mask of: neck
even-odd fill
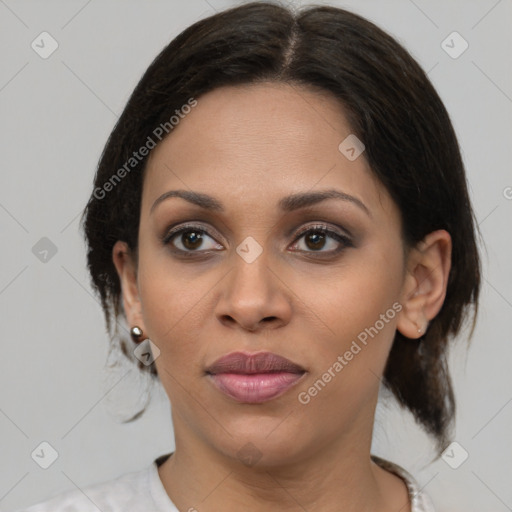
[[[358,512],[375,511],[384,512],[400,510],[404,512],[410,512],[410,503],[405,483],[398,477],[386,471],[370,460],[370,441],[351,438],[351,444],[339,442],[339,446],[328,445],[320,449],[273,463],[246,465],[235,456],[230,457],[209,446],[187,436],[176,435],[176,449],[172,456],[159,467],[159,474],[165,489],[179,510],[209,512],[221,510],[228,512],[243,510],[247,512],[267,512],[307,510],[311,512]]]

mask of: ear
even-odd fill
[[[132,253],[126,242],[117,241],[114,246],[112,252],[113,262],[115,266],[121,283],[123,306],[128,323],[128,327],[138,326],[145,332],[145,328],[143,324],[141,303],[138,290],[137,275],[136,267]]]
[[[447,230],[438,230],[430,233],[410,251],[407,261],[407,269],[401,296],[402,309],[397,318],[397,329],[408,338],[418,338],[424,335],[428,326],[428,322],[436,316],[442,307],[445,298],[451,264],[452,240]]]

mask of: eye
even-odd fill
[[[317,225],[313,226],[310,226],[299,232],[294,245],[294,250],[298,245],[306,248],[299,248],[298,251],[309,252],[319,252],[329,254],[335,254],[347,247],[353,247],[353,244],[350,238],[336,231],[330,229],[324,225]],[[330,250],[321,251],[327,246],[331,246]],[[304,239],[302,244],[296,242],[302,239]]]
[[[205,242],[208,238],[213,240],[213,237],[202,227],[191,225],[186,225],[175,229],[174,229],[165,235],[163,242],[166,245],[170,243],[172,245],[176,248],[178,252],[184,253],[197,252],[200,248],[205,251],[222,249],[222,245],[216,243],[214,244],[210,244],[210,248]]]

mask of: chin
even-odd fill
[[[278,420],[267,416],[258,419],[254,418],[235,421],[225,423],[225,428],[231,435],[223,435],[221,439],[210,439],[211,444],[224,455],[251,467],[258,468],[285,466],[296,463],[306,456],[307,447],[310,443],[314,444],[313,440],[304,438],[300,430],[286,425],[287,421],[284,416]]]

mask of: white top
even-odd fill
[[[158,474],[158,466],[164,462],[171,454],[167,454],[155,459],[151,465],[141,470],[125,474],[113,480],[85,487],[81,490],[75,489],[62,494],[18,512],[99,512],[118,512],[122,511],[139,512],[179,512],[167,494]],[[385,469],[401,477],[406,483],[412,505],[412,512],[435,512],[432,503],[426,494],[422,493],[415,479],[404,469],[396,464],[371,454],[371,459]]]

